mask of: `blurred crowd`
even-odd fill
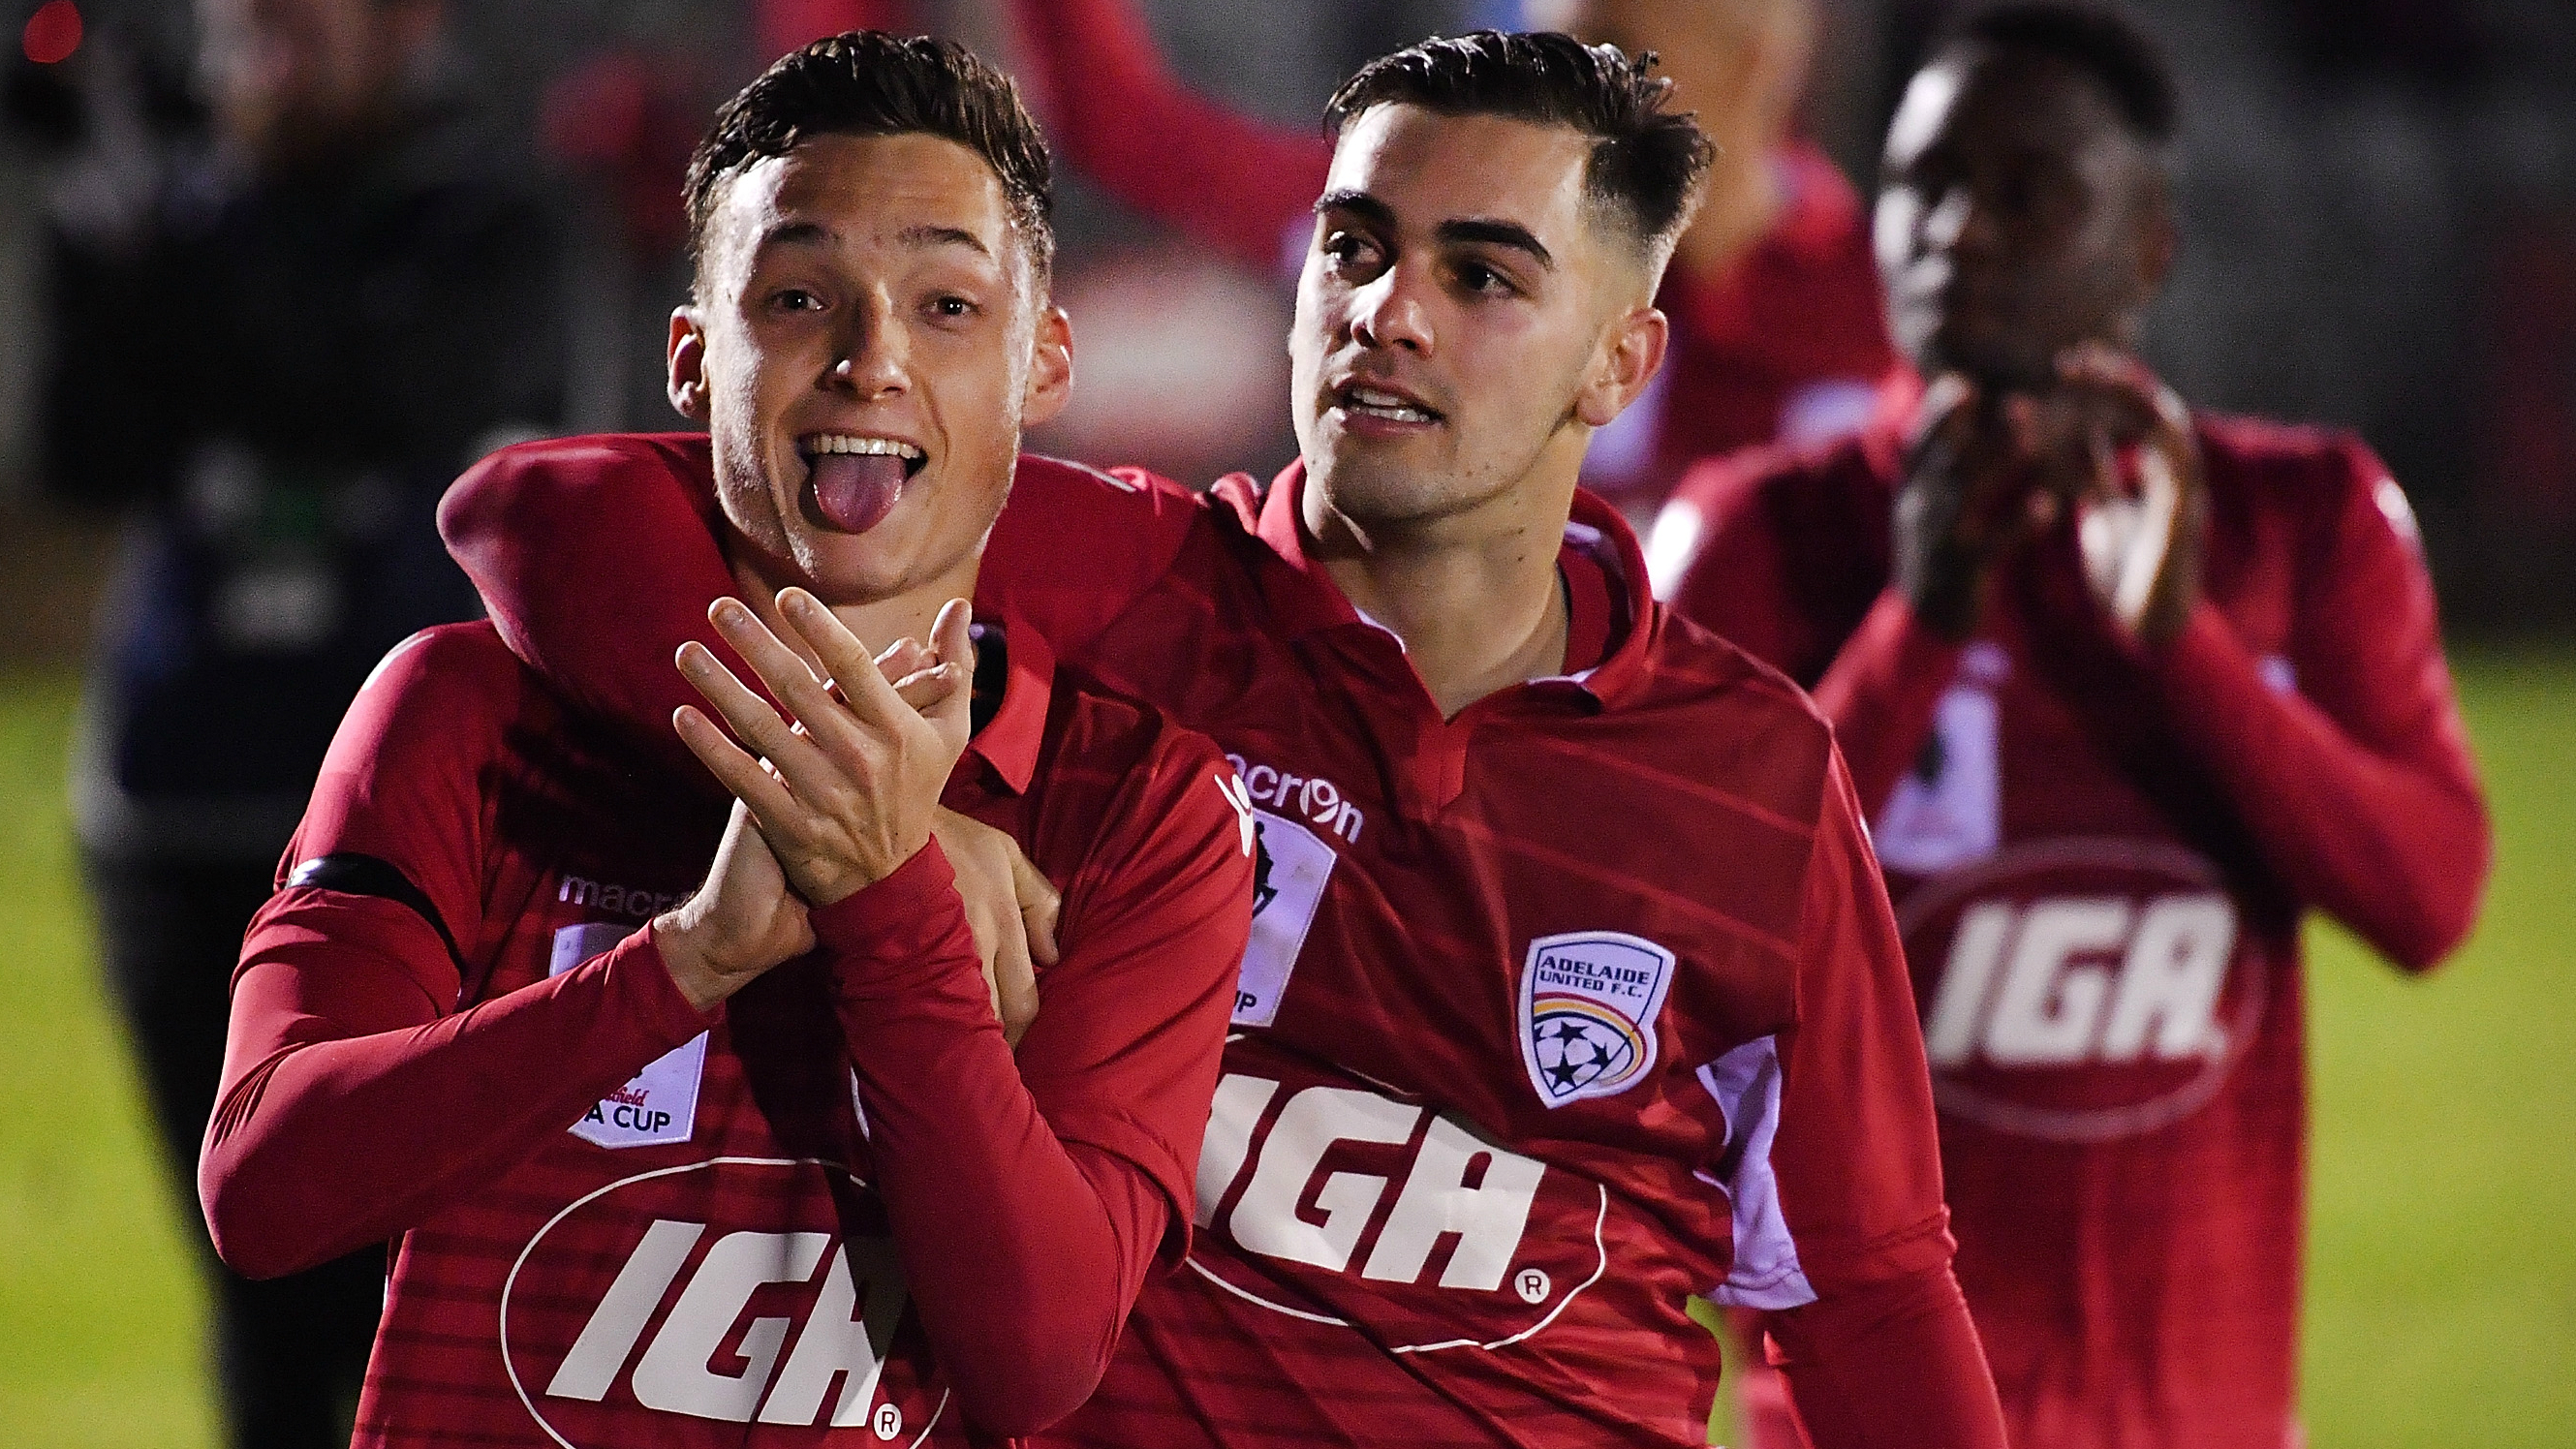
[[[1663,298],[1677,341],[1658,385],[1593,447],[1586,478],[1644,528],[1693,464],[1749,446],[1820,441],[1862,426],[1903,382],[1880,305],[1867,198],[1898,91],[1952,7],[1930,0],[1756,0],[1688,7],[1639,0],[1263,5],[1241,0],[551,0],[475,8],[425,0],[21,0],[0,185],[0,312],[27,346],[0,361],[0,526],[27,531],[69,515],[113,520],[119,536],[96,637],[73,778],[75,813],[118,999],[135,1037],[181,1200],[220,1062],[226,969],[347,698],[394,640],[476,608],[431,524],[439,490],[484,451],[529,435],[683,427],[662,398],[662,319],[686,287],[680,172],[712,106],[772,56],[816,36],[862,26],[951,32],[1015,70],[1035,95],[1066,175],[1058,292],[1079,338],[1076,404],[1032,446],[1094,461],[1141,463],[1190,482],[1287,461],[1287,292],[1328,153],[1316,111],[1355,63],[1425,34],[1486,24],[1560,27],[1657,52],[1722,154]],[[2407,487],[2452,620],[2521,631],[2576,620],[2576,200],[2576,11],[2541,0],[2166,0],[2133,8],[2178,59],[2185,105],[2174,176],[2181,249],[2141,343],[2159,372],[2194,403],[2357,429]],[[225,1278],[217,1322],[237,1443],[326,1443],[356,1387],[380,1267],[357,1260],[276,1286]]]

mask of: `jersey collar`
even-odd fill
[[[1050,709],[1056,665],[1055,654],[1042,635],[1015,612],[1005,610],[983,627],[1000,629],[1008,667],[1002,702],[991,719],[970,739],[967,751],[980,759],[1012,794],[1026,794],[1033,778]]]
[[[1577,488],[1561,555],[1574,615],[1569,632],[1573,658],[1589,653],[1597,662],[1562,675],[1530,681],[1531,687],[1572,686],[1607,705],[1625,696],[1642,674],[1651,636],[1664,625],[1660,608],[1642,586],[1647,574],[1639,541],[1619,511],[1587,490]],[[1328,573],[1305,552],[1302,534],[1303,461],[1291,462],[1266,489],[1244,473],[1221,478],[1210,491],[1276,561],[1263,588],[1277,632],[1290,639],[1327,629],[1358,625],[1393,634],[1352,605]]]

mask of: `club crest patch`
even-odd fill
[[[575,1135],[606,1149],[687,1142],[692,1137],[708,1037],[703,1033],[651,1063],[623,1086],[598,1102],[569,1130]],[[559,975],[614,947],[634,930],[629,924],[591,922],[560,928],[553,937],[548,976]]]
[[[1528,947],[1520,989],[1521,1048],[1527,1070],[1542,1102],[1552,1108],[1579,1100],[1617,1095],[1644,1079],[1657,1057],[1656,1022],[1668,992],[1676,959],[1674,953],[1644,938],[1613,931],[1587,931],[1537,938]]]

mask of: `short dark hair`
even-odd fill
[[[1326,129],[1337,136],[1362,114],[1379,105],[1410,104],[1447,116],[1486,115],[1572,129],[1595,139],[1583,179],[1588,200],[1619,213],[1651,255],[1668,248],[1694,211],[1715,150],[1691,114],[1667,111],[1673,82],[1649,73],[1657,60],[1651,51],[1632,60],[1613,45],[1590,46],[1555,32],[1510,33],[1487,31],[1427,40],[1371,61],[1346,80],[1327,103]]]
[[[723,183],[762,159],[785,155],[804,138],[824,134],[886,135],[925,134],[952,140],[979,154],[1001,182],[1011,218],[1041,284],[1052,270],[1052,167],[1045,139],[1009,77],[953,41],[857,30],[813,42],[786,55],[724,104],[690,159],[685,189],[692,270],[703,267],[707,232]]]
[[[1940,50],[1968,44],[2046,54],[2085,73],[2103,89],[2135,139],[2158,149],[2170,143],[2179,129],[2178,84],[2164,49],[2137,24],[2119,11],[2077,0],[2007,0],[1969,14],[1950,31]]]

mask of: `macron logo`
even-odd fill
[[[664,913],[687,899],[693,892],[652,892],[642,888],[601,882],[567,873],[562,879],[557,901],[642,920]]]

